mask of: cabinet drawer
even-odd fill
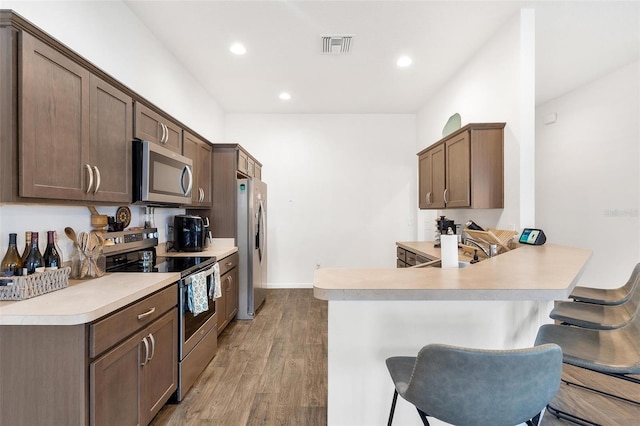
[[[406,257],[406,250],[402,248],[398,247],[397,248],[397,259],[403,262],[404,264]]]
[[[173,307],[177,305],[177,290],[176,285],[171,285],[165,289],[149,296],[105,318],[94,323],[89,326],[89,356],[92,358],[96,356],[141,328],[152,322]]]
[[[433,260],[427,257],[420,255],[416,255],[416,264],[420,264],[429,262]]]
[[[239,265],[238,264],[239,257],[237,252],[224,258],[218,261],[219,265],[220,273],[221,277],[223,275],[233,268]]]
[[[397,260],[397,268],[405,268],[407,266],[402,260],[398,259]]]
[[[412,266],[416,265],[416,254],[412,252],[408,251],[406,251],[405,262],[407,265]]]

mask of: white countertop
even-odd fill
[[[107,273],[103,277],[87,280],[70,280],[69,287],[22,301],[0,301],[0,325],[74,325],[88,323],[119,309],[171,284],[180,279],[180,273]],[[238,251],[234,239],[214,239],[210,247],[203,252],[164,252],[164,244],[157,245],[157,255],[172,257],[199,256],[214,256],[220,260]]]
[[[327,300],[552,300],[566,298],[576,284],[587,262],[592,254],[591,250],[563,246],[552,244],[546,244],[542,246],[531,246],[521,245],[518,249],[507,252],[461,269],[422,268],[352,269],[319,269],[314,272],[314,294],[316,298]]]
[[[21,301],[6,301],[0,302],[0,325],[74,325],[88,323],[138,300],[179,280],[180,273],[107,273],[103,277],[86,280],[70,280],[68,287],[63,289]]]
[[[235,239],[231,238],[214,238],[211,245],[203,251],[197,252],[175,252],[173,251],[167,252],[165,243],[158,244],[156,250],[157,256],[176,257],[208,256],[215,256],[218,261],[238,251],[238,249],[235,245]]]

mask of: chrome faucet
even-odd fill
[[[489,251],[478,242],[470,238],[468,238],[465,240],[465,244],[469,244],[470,243],[474,246],[482,250],[486,257],[487,258],[491,257],[491,255]]]

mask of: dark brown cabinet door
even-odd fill
[[[445,152],[443,144],[435,147],[425,152],[419,156],[419,208],[425,209],[445,208],[444,198],[445,184]]]
[[[227,277],[229,273],[221,275],[221,289],[222,297],[215,299],[216,306],[217,322],[217,331],[218,335],[222,332],[228,323],[228,319],[226,314],[227,310],[227,302],[228,298],[227,293]]]
[[[451,140],[445,143],[446,171],[446,192],[445,201],[446,207],[467,207],[471,205],[471,198],[470,200],[471,188],[470,153],[470,141],[468,132],[464,132]]]
[[[141,394],[142,410],[142,424],[147,425],[159,411],[170,396],[177,388],[177,344],[178,340],[177,309],[174,308],[146,329],[145,335],[150,345],[149,359],[143,368],[143,378]]]
[[[142,365],[146,356],[142,341],[143,334],[136,334],[90,365],[90,393],[89,397],[90,413],[90,424],[95,426],[106,425],[136,425],[141,424],[139,393],[142,377]]]
[[[211,206],[212,196],[211,197],[212,178],[211,171],[212,149],[210,145],[186,131],[184,131],[183,151],[183,155],[193,160],[193,169],[194,182],[192,192],[192,206]]]
[[[86,196],[88,173],[83,170],[89,163],[89,106],[90,92],[89,71],[27,33],[23,32],[21,37],[20,62],[22,66],[20,108],[20,153],[19,190],[20,196],[42,198],[83,200]]]
[[[132,125],[133,117],[131,97],[123,93],[99,78],[91,75],[91,112],[90,165],[93,169],[95,182],[90,193],[92,199],[98,201],[131,203],[131,177]]]
[[[136,102],[134,106],[135,111],[134,136],[139,139],[149,141],[160,145],[180,154],[182,153],[182,129],[177,125],[139,102]]]
[[[199,187],[202,189],[202,200],[200,203],[201,206],[212,206],[212,176],[211,172],[212,148],[209,144],[202,142],[204,143],[199,144],[198,164],[197,168],[198,182]]]

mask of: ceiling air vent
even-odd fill
[[[348,53],[350,49],[352,38],[354,36],[348,35],[327,35],[322,37],[322,52],[326,54],[341,54]]]

